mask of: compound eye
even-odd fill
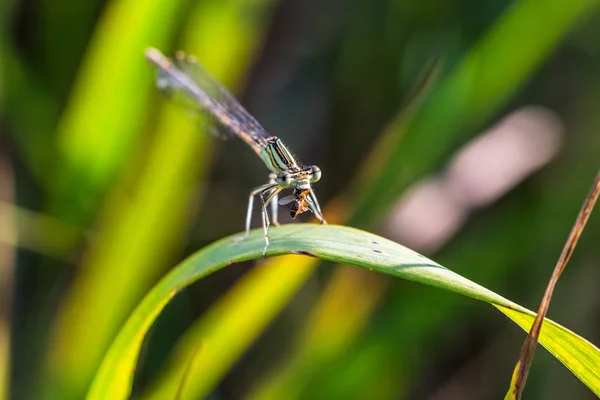
[[[283,171],[277,175],[277,179],[279,183],[286,185],[288,185],[288,186],[292,184],[293,179],[292,175],[289,172]]]
[[[312,176],[311,178],[311,182],[316,182],[320,180],[321,176],[321,171],[319,167],[315,165],[314,165],[312,166],[311,167]]]

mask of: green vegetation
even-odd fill
[[[524,329],[529,327],[553,266],[599,164],[600,8],[596,0],[561,2],[527,0],[472,2],[350,2],[346,4],[259,0],[148,1],[136,0],[77,2],[51,0],[44,3],[17,1],[0,6],[0,129],[5,137],[0,168],[2,243],[6,253],[0,269],[0,399],[143,399],[244,398],[260,399],[299,398],[498,398],[505,394],[524,336],[511,321],[465,297],[490,303]],[[151,45],[168,54],[179,48],[195,56],[222,82],[233,91],[272,134],[282,137],[304,162],[321,166],[324,178],[314,185],[329,220],[346,226],[295,223],[273,228],[269,259],[262,260],[262,230],[255,230],[246,242],[232,242],[230,235],[243,227],[248,191],[265,181],[267,173],[260,160],[239,141],[220,142],[204,130],[205,116],[195,116],[160,96],[142,52]],[[398,207],[415,186],[433,177],[447,178],[456,153],[491,128],[532,104],[554,115],[563,138],[556,156],[512,183],[493,201],[467,207],[474,194],[442,197],[459,208],[462,221],[437,247],[423,250],[436,263],[396,243],[406,237],[421,237],[427,229],[416,223],[400,233]],[[524,396],[529,399],[580,398],[600,393],[600,363],[597,294],[600,218],[593,215],[551,307],[540,341],[549,352],[539,349]],[[518,157],[499,146],[487,158],[518,166]],[[434,215],[437,228],[451,212],[425,208],[420,213]]]

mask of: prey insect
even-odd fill
[[[270,222],[267,210],[270,204],[273,224],[278,225],[277,215],[278,205],[291,204],[290,214],[293,219],[303,212],[310,211],[324,224],[326,223],[312,187],[321,177],[321,170],[316,166],[304,166],[299,163],[279,138],[271,135],[237,102],[233,96],[192,57],[179,52],[172,61],[156,49],[150,48],[145,52],[146,58],[156,67],[158,74],[156,82],[159,89],[181,94],[196,111],[206,111],[222,124],[225,128],[239,137],[260,157],[270,171],[268,183],[259,186],[252,190],[249,197],[244,238],[249,236],[254,198],[258,195],[261,202],[261,212],[265,243],[263,257],[269,245],[268,233]],[[292,194],[278,201],[278,194],[285,189],[292,189]]]

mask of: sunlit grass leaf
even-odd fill
[[[600,396],[600,350],[594,345],[585,339],[550,320],[545,319],[541,329],[540,338],[539,342],[552,354],[571,371],[598,396]],[[530,330],[535,317],[533,314],[525,314],[499,305],[495,305],[499,310],[510,318],[527,332]]]
[[[394,242],[370,233],[346,227],[331,225],[326,226],[299,224],[290,224],[272,230],[272,242],[268,252],[269,256],[296,253],[308,254],[326,260],[355,265],[372,271],[429,285],[506,308],[517,315],[525,314],[532,318],[533,313],[493,292]],[[161,281],[144,299],[122,329],[105,358],[88,394],[88,399],[125,399],[129,395],[138,355],[144,336],[160,312],[176,293],[193,282],[232,263],[261,258],[264,243],[261,230],[255,230],[247,240],[238,242],[234,236],[223,239],[196,253],[181,264]],[[574,334],[556,325],[561,334],[557,343],[567,348],[579,345]],[[573,370],[595,392],[600,392],[600,380],[580,370]],[[202,351],[194,362],[200,363],[213,359],[211,343],[205,340]],[[584,350],[590,353],[599,353],[598,349],[590,345]],[[540,340],[543,345],[550,339],[543,331]],[[562,357],[567,357],[570,353],[560,352],[556,354],[563,361]],[[295,265],[288,265],[291,270]]]

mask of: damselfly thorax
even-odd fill
[[[273,223],[278,226],[277,213],[279,204],[284,205],[292,203],[290,214],[293,218],[306,211],[311,211],[322,223],[326,223],[311,185],[321,178],[321,170],[316,166],[301,166],[279,138],[271,135],[246,111],[224,87],[219,83],[192,57],[179,53],[173,62],[156,49],[151,48],[146,51],[146,57],[158,70],[157,85],[161,90],[180,93],[190,100],[194,110],[207,112],[220,122],[227,129],[239,137],[257,153],[271,172],[269,182],[256,188],[250,193],[246,221],[246,232],[244,238],[249,235],[254,197],[258,194],[261,200],[261,213],[265,241],[264,256],[269,244],[268,231],[270,223],[267,210],[270,203]],[[292,194],[278,201],[278,194],[284,189],[292,189]]]

